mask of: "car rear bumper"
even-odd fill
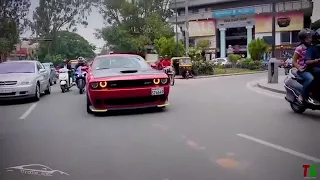
[[[170,86],[162,86],[164,89],[164,94],[160,95],[152,96],[151,93],[152,88],[158,88],[156,87],[151,87],[135,88],[125,89],[103,90],[88,90],[88,96],[92,106],[90,109],[94,112],[103,112],[111,110],[134,109],[141,108],[160,107],[164,107],[168,105],[167,101],[170,89]]]
[[[0,87],[0,98],[1,100],[5,99],[9,100],[20,99],[28,98],[34,96],[36,90],[34,85],[26,85],[24,86],[20,86],[10,87],[8,86],[4,87]],[[11,91],[9,92],[5,93],[2,91]]]

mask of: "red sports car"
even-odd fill
[[[170,85],[168,77],[164,72],[152,69],[141,56],[125,54],[113,54],[109,55],[105,55],[96,57],[91,66],[87,78],[87,113],[93,113],[104,112],[114,110],[144,108],[155,107],[163,108],[169,105],[168,102],[168,97],[170,89]]]

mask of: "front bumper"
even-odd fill
[[[151,87],[136,88],[120,89],[99,90],[95,90],[89,89],[88,92],[88,97],[92,106],[89,108],[94,112],[105,112],[111,110],[137,109],[140,108],[161,107],[164,107],[169,105],[167,102],[170,89],[170,86],[160,86],[164,88],[164,95],[152,96],[151,93],[152,88],[157,88],[157,86],[153,86]]]
[[[0,99],[6,99],[10,100],[27,98],[32,97],[35,95],[36,87],[35,85],[19,85],[17,86],[1,86],[0,89]]]

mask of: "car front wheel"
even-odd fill
[[[33,98],[34,101],[39,101],[40,99],[41,94],[40,90],[40,86],[38,83],[36,86],[35,94]]]

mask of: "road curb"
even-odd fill
[[[274,92],[281,94],[286,94],[286,91],[282,90],[280,90],[272,88],[262,85],[259,83],[255,84],[258,86],[256,87],[260,87],[259,88]]]
[[[255,71],[253,72],[247,72],[239,73],[223,74],[214,75],[202,76],[195,76],[195,80],[196,79],[211,78],[225,76],[229,76],[244,75],[253,74],[264,73],[268,71]],[[184,79],[182,78],[176,78],[179,79]]]

